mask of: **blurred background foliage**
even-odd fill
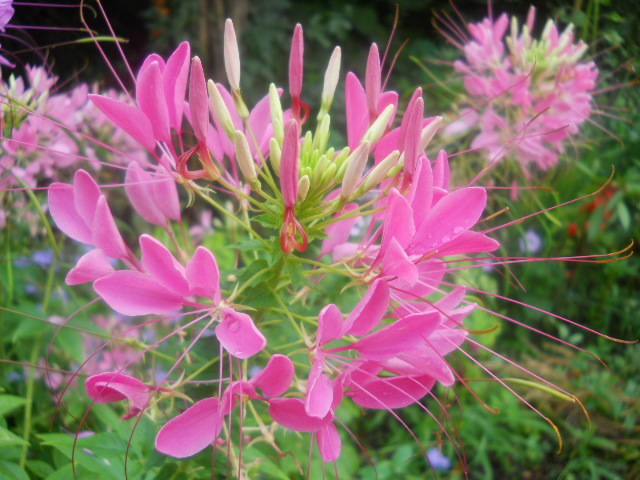
[[[564,447],[559,454],[555,432],[543,419],[460,354],[453,360],[463,380],[452,390],[438,389],[442,409],[432,400],[425,401],[435,418],[416,408],[398,413],[417,435],[423,449],[385,412],[360,417],[360,412],[340,411],[343,420],[353,419],[353,432],[366,455],[355,446],[346,449],[340,463],[344,478],[424,478],[430,467],[422,458],[428,449],[439,446],[452,465],[437,472],[441,479],[461,479],[465,463],[472,479],[516,478],[613,479],[640,479],[640,410],[640,346],[617,343],[516,303],[523,302],[555,313],[609,336],[633,341],[639,337],[640,263],[637,255],[621,262],[600,264],[555,261],[518,264],[510,268],[468,273],[479,289],[493,291],[517,301],[512,303],[478,295],[479,304],[578,346],[575,350],[478,310],[471,320],[472,329],[489,332],[478,337],[485,345],[578,396],[588,412],[591,427],[579,405],[517,381],[506,383],[553,421],[563,435]],[[550,258],[612,253],[640,240],[640,93],[637,87],[640,49],[640,2],[615,2],[611,0],[576,0],[572,3],[537,1],[539,29],[547,16],[564,25],[573,22],[578,36],[590,44],[589,55],[601,70],[596,112],[556,169],[537,177],[536,184],[545,189],[522,192],[516,200],[495,190],[490,208],[495,213],[508,206],[510,210],[489,222],[493,227],[602,189],[599,194],[535,217],[496,233],[503,246],[498,255]],[[291,33],[297,21],[305,27],[305,101],[319,100],[324,70],[334,45],[342,46],[343,70],[363,74],[370,42],[376,41],[383,51],[393,31],[395,4],[382,0],[354,1],[332,0],[143,0],[102,2],[115,33],[127,41],[121,45],[135,72],[147,53],[169,54],[181,40],[189,40],[213,79],[225,82],[221,53],[224,18],[233,17],[240,42],[243,93],[252,103],[266,93],[270,82],[285,86]],[[447,3],[424,0],[399,1],[399,18],[386,66],[403,45],[388,84],[406,100],[416,86],[425,88],[426,111],[436,115],[453,109],[463,90],[462,81],[450,65],[461,53],[440,34],[436,16],[452,18],[458,25],[480,21],[488,12],[485,0]],[[25,398],[50,397],[44,383],[25,382],[24,368],[3,364],[0,388],[14,394],[0,396],[0,458],[0,469],[7,478],[47,478],[66,461],[59,439],[47,434],[53,404],[25,417]],[[82,32],[26,30],[2,41],[7,50],[29,49],[26,43],[52,47],[20,54],[21,64],[46,62],[64,81],[97,81],[104,87],[117,85],[91,42],[77,42]],[[34,365],[44,354],[53,329],[37,321],[4,314],[0,336],[1,358],[29,358]],[[111,406],[94,407],[95,422],[114,429],[86,448],[111,460],[125,449],[129,430],[120,425]],[[18,8],[12,24],[78,27],[76,10],[47,8],[42,15]],[[145,418],[131,450],[133,468],[154,469],[162,460],[151,448],[155,425]],[[28,293],[6,305],[39,317],[51,311],[66,311],[78,301],[56,290],[44,306]],[[29,460],[28,476],[1,470],[14,448],[20,457],[23,440],[9,431],[31,431],[34,457]],[[16,273],[16,291],[27,291],[26,284],[45,285],[55,268],[34,264]],[[515,367],[485,350],[475,356],[501,378],[524,377]],[[166,462],[156,478],[208,478],[202,469]],[[524,0],[493,2],[494,17],[504,11],[524,19],[530,4]],[[480,162],[472,152],[453,159],[452,166],[462,179]],[[76,351],[78,336],[71,331],[58,340],[68,347],[68,365],[76,364],[86,352]],[[103,35],[109,32],[92,5],[84,10],[89,25]],[[125,68],[112,42],[100,43],[123,79]],[[105,469],[82,451],[80,459],[88,479]],[[442,144],[436,137],[429,153],[445,147],[450,152],[464,150],[465,144]],[[440,421],[463,446],[459,458],[451,441],[439,430]],[[68,408],[81,413],[88,402],[79,400]],[[289,437],[287,445],[306,454],[307,444],[299,446]],[[500,171],[491,180],[495,186],[505,184]],[[603,358],[606,368],[580,348]],[[333,112],[341,112],[343,100],[338,96]],[[55,46],[62,35],[70,44]],[[335,136],[345,128],[335,121]]]

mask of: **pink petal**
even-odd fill
[[[416,160],[419,154],[422,130],[422,123],[424,111],[424,101],[420,96],[416,101],[410,113],[409,122],[407,127],[404,148],[405,170],[411,178],[415,169]]]
[[[117,271],[112,274],[97,280],[94,284],[94,289],[106,302],[114,310],[125,315],[167,314],[175,312],[181,309],[183,305],[182,297],[167,289],[148,275],[137,271]]]
[[[94,104],[114,123],[151,152],[155,152],[156,141],[151,122],[143,112],[137,108],[116,100],[103,96],[90,94],[89,97]]]
[[[171,139],[169,121],[169,117],[163,85],[161,67],[159,62],[152,62],[147,68],[141,69],[137,78],[136,85],[136,98],[141,111],[147,116],[151,123],[155,138],[166,143],[170,143]]]
[[[176,130],[180,130],[182,123],[183,108],[189,68],[190,47],[188,42],[182,42],[170,57],[163,72],[163,86],[166,99],[168,113],[170,120],[170,126]]]
[[[154,181],[151,185],[151,188],[156,205],[163,215],[175,221],[180,221],[181,218],[179,196],[175,180],[169,174],[155,173],[153,176]]]
[[[357,350],[362,357],[373,360],[386,360],[401,353],[405,353],[425,342],[441,323],[441,316],[439,312],[429,312],[410,315],[399,320],[394,323],[371,334],[354,343],[350,348]]]
[[[377,279],[370,287],[366,294],[354,309],[347,319],[344,326],[344,334],[360,336],[365,335],[371,331],[380,322],[388,308],[390,297],[390,291],[386,282],[381,279]]]
[[[301,399],[295,398],[274,398],[269,401],[269,413],[273,420],[279,424],[294,431],[309,432],[316,432],[320,430],[327,424],[332,422],[332,415],[329,415],[323,419],[311,416],[306,413],[304,403]]]
[[[429,392],[435,383],[435,379],[427,375],[417,377],[394,377],[375,380],[364,384],[354,385],[354,387],[348,394],[353,400],[357,404],[365,408],[378,409],[393,409],[402,408],[417,402]]]
[[[443,149],[438,154],[433,171],[433,183],[435,187],[444,188],[446,191],[449,187],[449,181],[450,175],[448,158],[446,153]]]
[[[349,148],[353,151],[357,148],[369,125],[366,94],[364,89],[355,74],[348,72],[346,79],[345,94],[348,144]]]
[[[333,387],[330,378],[322,372],[324,367],[324,362],[316,357],[313,364],[307,385],[307,390],[305,396],[305,410],[308,415],[319,418],[324,418],[330,411],[333,400]]]
[[[98,186],[94,179],[85,170],[78,170],[74,176],[74,200],[75,208],[78,213],[83,219],[86,225],[92,225],[98,201],[101,194]]]
[[[413,218],[413,211],[406,198],[401,195],[396,188],[391,190],[385,216],[385,220],[383,228],[383,237],[380,250],[383,255],[389,244],[392,238],[396,238],[401,246],[405,248],[409,245],[416,231]]]
[[[151,193],[153,180],[150,174],[142,169],[137,162],[132,162],[129,166],[125,178],[125,191],[132,205],[139,215],[148,222],[160,226],[167,226],[167,220],[165,216],[158,207]]]
[[[127,399],[137,408],[142,410],[148,406],[150,397],[149,387],[139,380],[121,373],[111,372],[90,376],[85,382],[85,387],[90,398],[97,403],[109,403]]]
[[[139,239],[142,255],[141,259],[144,269],[157,281],[169,290],[182,297],[189,295],[189,286],[185,277],[185,269],[175,258],[171,252],[159,241],[149,235],[144,234]]]
[[[432,208],[418,227],[409,253],[426,253],[437,249],[446,244],[476,224],[486,205],[486,193],[484,189],[476,187],[471,187],[454,191],[443,198]]]
[[[50,213],[59,229],[74,240],[89,244],[93,244],[92,233],[90,229],[75,209],[74,190],[71,185],[60,183],[52,183],[48,189],[48,200]]]
[[[220,433],[223,423],[219,415],[219,402],[217,398],[207,398],[196,403],[184,412],[171,420],[161,429],[156,438],[155,446],[159,452],[178,458],[186,458],[200,452],[213,443]]]
[[[66,281],[67,285],[75,285],[94,281],[110,274],[114,272],[114,269],[102,250],[98,249],[94,249],[80,258],[74,268],[70,270],[66,277]]]
[[[94,245],[103,250],[107,257],[124,259],[128,257],[128,251],[114,220],[105,197],[101,194],[96,207],[92,229],[93,233],[92,236]]]
[[[425,155],[420,155],[417,160],[413,181],[410,188],[410,191],[407,197],[412,208],[414,217],[414,223],[425,217],[431,207],[433,200],[433,174],[430,162]]]
[[[481,252],[489,252],[497,249],[501,246],[497,241],[480,233],[472,231],[465,231],[448,243],[440,248],[438,254],[439,256],[465,254]]]
[[[333,423],[329,423],[316,433],[318,447],[322,458],[324,462],[334,462],[340,457],[342,445],[341,439],[336,427]]]
[[[249,141],[250,150],[254,158],[259,162],[261,161],[261,155],[264,156],[269,149],[269,143],[270,139],[273,135],[273,130],[269,98],[266,94],[254,107],[250,113],[248,121],[252,132],[258,144],[259,152],[256,151],[255,144],[252,140]],[[278,89],[278,94],[282,96],[282,89]],[[252,139],[248,134],[247,138]]]
[[[252,383],[245,381],[236,381],[229,384],[223,395],[222,400],[220,403],[220,415],[229,415],[235,407],[238,399],[246,396],[254,400],[257,396],[254,385]]]
[[[217,305],[220,301],[220,289],[219,280],[220,276],[218,266],[215,257],[209,250],[204,247],[200,246],[196,250],[192,258],[187,265],[186,270],[186,275],[191,295],[195,295],[213,299]]]
[[[249,382],[257,388],[261,388],[264,394],[272,397],[276,397],[282,395],[290,388],[295,376],[295,371],[293,363],[288,357],[280,354],[274,354],[269,361],[265,368],[252,378]]]
[[[392,276],[405,280],[409,286],[413,286],[417,281],[419,277],[418,267],[411,261],[403,248],[399,243],[396,238],[393,237],[384,255],[382,272],[384,276]]]
[[[226,308],[222,310],[223,319],[216,329],[216,334],[222,346],[232,355],[241,359],[246,359],[256,354],[265,348],[266,344],[266,339],[257,328],[249,315],[234,310],[230,308]]]
[[[357,209],[360,205],[354,203],[346,205],[340,215],[335,222],[330,225],[324,230],[327,237],[323,242],[322,247],[321,256],[332,253],[335,247],[346,242],[350,236],[352,228],[358,221],[359,217],[348,218],[341,220],[340,217],[344,216]]]
[[[342,313],[336,305],[330,304],[323,308],[320,313],[318,319],[318,327],[316,345],[322,346],[331,341],[341,337],[344,324]]]

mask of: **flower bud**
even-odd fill
[[[236,153],[236,159],[245,179],[251,186],[258,185],[257,177],[254,160],[251,153],[247,139],[243,132],[236,129],[234,142]]]
[[[280,181],[284,204],[286,208],[293,208],[298,198],[298,187],[300,167],[300,157],[299,128],[295,119],[290,119],[287,123],[285,130],[284,143],[283,141],[280,170]]]
[[[276,87],[272,82],[269,87],[269,99],[271,116],[274,127],[274,135],[280,144],[282,144],[284,133],[284,127],[283,112],[280,100],[280,96]]]
[[[366,70],[365,85],[366,97],[370,118],[374,118],[377,114],[378,107],[381,91],[381,66],[379,53],[377,45],[373,43],[370,49]]]
[[[382,136],[385,132],[394,114],[395,106],[390,103],[375,121],[369,128],[364,136],[363,141],[367,141],[373,146]]]
[[[321,100],[321,106],[318,118],[319,121],[330,109],[339,78],[341,59],[341,50],[338,45],[334,50],[330,59],[325,75],[322,95]]]
[[[304,201],[308,193],[310,186],[310,179],[308,175],[303,175],[298,182],[298,196],[297,198],[299,202],[300,202]]]
[[[272,165],[273,169],[277,176],[281,176],[280,175],[281,151],[279,142],[274,138],[270,138],[270,161]]]
[[[326,114],[319,118],[319,123],[318,127],[314,136],[314,149],[324,152],[326,148],[329,138],[330,122],[330,116]]]
[[[372,189],[386,179],[392,167],[396,165],[400,156],[400,151],[395,150],[373,168],[366,177],[362,185],[357,191],[357,195],[360,196]]]
[[[319,158],[317,163],[313,171],[311,178],[313,184],[317,186],[320,182],[322,178],[325,171],[329,164],[328,156],[325,154]]]
[[[423,128],[421,136],[420,147],[420,152],[424,152],[430,142],[439,129],[442,123],[443,118],[439,116],[433,119],[428,125]]]
[[[299,98],[302,90],[303,74],[303,56],[304,50],[302,25],[297,24],[294,31],[292,39],[289,66],[289,87],[292,98]]]
[[[339,171],[344,165],[345,161],[349,155],[350,151],[349,147],[345,147],[342,151],[340,151],[334,160],[334,164]]]
[[[235,127],[228,109],[215,83],[210,79],[207,84],[211,106],[216,117],[225,131],[229,139],[233,140],[235,133]]]
[[[224,34],[224,62],[226,72],[232,91],[240,91],[240,76],[241,72],[240,67],[240,60],[238,46],[235,32],[232,20],[227,18],[225,25]]]
[[[206,83],[202,66],[200,59],[197,56],[192,59],[191,67],[189,91],[189,105],[191,113],[191,121],[195,135],[199,142],[206,142],[207,132],[209,125],[209,108],[208,104]]]
[[[370,146],[369,142],[365,140],[349,157],[346,162],[347,164],[346,172],[342,181],[342,186],[341,197],[344,199],[349,199],[355,191],[357,186],[360,181],[369,156]]]

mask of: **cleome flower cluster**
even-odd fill
[[[581,126],[588,118],[593,108],[593,95],[599,71],[594,62],[583,59],[588,47],[583,41],[575,42],[571,24],[561,33],[552,19],[548,20],[539,38],[533,37],[536,8],[531,7],[525,24],[520,27],[515,16],[510,20],[505,13],[495,20],[487,18],[480,23],[467,25],[472,37],[461,47],[465,57],[453,63],[456,70],[463,75],[468,102],[471,106],[461,110],[461,118],[449,125],[444,132],[451,136],[466,131],[478,132],[470,145],[476,149],[486,149],[488,160],[495,162],[507,156],[519,162],[525,174],[533,167],[544,171],[558,163],[558,155],[564,151],[566,141],[578,133]]]
[[[137,73],[134,98],[90,94],[91,101],[112,123],[115,130],[146,150],[146,159],[135,158],[126,169],[123,186],[132,208],[160,234],[141,234],[136,245],[128,243],[106,193],[87,170],[77,170],[72,184],[56,182],[48,188],[49,210],[60,231],[89,248],[66,276],[68,285],[91,283],[96,294],[116,313],[140,318],[140,325],[169,317],[179,320],[174,334],[187,335],[190,342],[209,342],[211,352],[219,351],[219,366],[185,379],[171,375],[188,353],[187,348],[163,379],[155,383],[123,373],[124,369],[96,374],[86,381],[87,394],[97,403],[128,401],[127,419],[150,412],[175,395],[193,402],[159,429],[155,447],[164,454],[184,459],[210,447],[224,451],[241,478],[253,467],[234,452],[233,429],[250,432],[250,441],[264,440],[281,453],[273,434],[275,428],[310,433],[325,463],[339,458],[347,431],[340,419],[340,404],[351,401],[363,409],[391,411],[422,402],[437,384],[452,385],[457,377],[446,356],[459,349],[468,337],[463,320],[476,308],[453,277],[450,259],[469,259],[500,247],[477,227],[486,205],[486,191],[480,187],[452,188],[447,154],[443,150],[430,159],[424,152],[443,121],[440,117],[425,117],[422,91],[417,88],[402,115],[398,114],[398,93],[382,89],[381,58],[375,43],[370,49],[364,81],[348,72],[345,87],[348,146],[337,147],[330,144],[331,107],[340,76],[340,48],[331,54],[314,129],[308,129],[313,120],[303,95],[303,28],[298,24],[292,37],[288,93],[272,84],[264,98],[249,110],[243,98],[240,83],[240,60],[232,22],[228,19],[225,32],[225,62],[230,88],[206,79],[200,59],[191,56],[189,43],[182,43],[168,59],[150,54]],[[213,209],[234,252],[236,268],[224,270],[219,261],[223,253],[175,236],[187,205]],[[191,398],[191,382],[215,382],[207,397]],[[324,292],[338,290],[329,303]]]

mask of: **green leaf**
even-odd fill
[[[85,360],[83,339],[81,333],[75,330],[67,329],[63,329],[57,334],[56,343],[60,350],[70,355],[73,360],[78,363],[82,363]]]
[[[252,221],[259,223],[264,226],[275,229],[279,229],[281,224],[281,220],[271,215],[262,214],[252,218]]]
[[[30,480],[28,474],[18,465],[14,463],[3,460],[0,460],[0,475],[3,475],[0,478],[10,480]]]
[[[243,250],[260,250],[265,248],[265,247],[262,241],[257,239],[248,239],[232,244],[228,245],[228,248],[235,248]]]
[[[285,265],[285,270],[289,277],[292,283],[294,289],[298,290],[306,283],[306,279],[303,274],[303,270],[301,262],[288,261]]]
[[[39,460],[27,460],[27,466],[30,472],[34,475],[39,478],[45,478],[49,476],[54,473],[54,469],[49,463]]]
[[[26,399],[18,396],[10,395],[6,394],[2,394],[0,397],[0,416],[3,416],[7,413],[16,409],[20,407],[26,403]]]
[[[14,446],[18,445],[23,446],[28,444],[23,438],[8,430],[3,427],[0,427],[0,450],[10,446]]]
[[[262,259],[258,259],[247,266],[242,272],[239,276],[238,280],[241,285],[245,283],[262,271],[262,273],[252,280],[252,285],[257,285],[267,280],[272,277],[274,273],[272,269],[269,268],[269,265],[266,260]]]
[[[71,464],[65,466],[46,477],[46,480],[69,480],[67,479],[75,478],[73,468]]]

